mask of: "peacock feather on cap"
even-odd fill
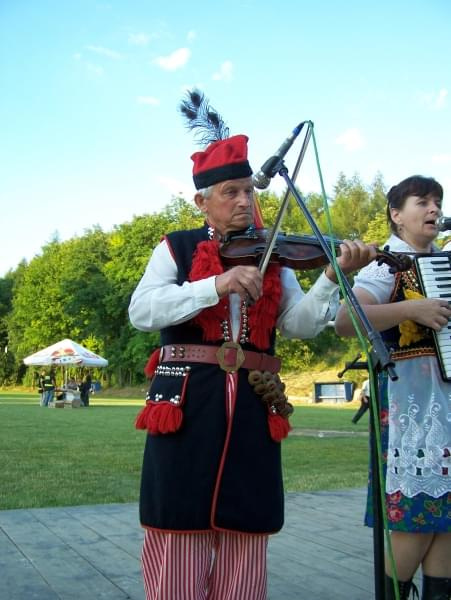
[[[195,132],[195,137],[198,144],[206,146],[216,141],[229,138],[229,129],[218,112],[213,108],[210,105],[204,94],[196,89],[188,90],[186,99],[182,100],[180,104],[180,111],[186,120],[186,127],[190,130]]]

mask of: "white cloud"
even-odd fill
[[[436,92],[420,92],[417,94],[419,103],[428,108],[432,110],[439,110],[445,107],[447,103],[448,90],[443,88]]]
[[[190,30],[187,35],[187,41],[189,42],[193,41],[197,38],[197,34],[196,31],[192,30]]]
[[[150,96],[138,96],[137,99],[138,104],[144,104],[153,106],[157,106],[160,104],[160,100],[154,97]]]
[[[94,46],[90,45],[85,48],[93,52],[116,60],[122,58],[121,54],[113,50],[99,46]]]
[[[166,56],[157,57],[153,62],[163,69],[170,71],[174,71],[182,67],[186,64],[190,57],[191,53],[188,48],[181,48],[177,50]]]
[[[345,150],[352,152],[353,151],[361,149],[365,146],[365,141],[363,136],[360,131],[356,128],[350,128],[337,137],[335,141],[337,144],[343,146]]]
[[[213,80],[231,81],[232,77],[233,66],[232,62],[227,60],[222,63],[218,71],[213,74],[212,77]]]
[[[134,34],[129,34],[129,36],[128,40],[131,44],[139,46],[145,46],[149,43],[150,39],[150,35],[143,33],[136,33]]]
[[[77,60],[81,60],[82,56],[81,53],[74,53],[73,56],[74,59]]]
[[[451,154],[447,154],[445,153],[443,154],[439,154],[432,156],[432,162],[436,163],[437,164],[451,164]]]

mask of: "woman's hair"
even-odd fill
[[[443,187],[434,178],[415,175],[405,179],[390,189],[387,194],[387,219],[391,229],[396,235],[397,227],[391,217],[390,208],[402,209],[407,198],[411,196],[425,197],[430,194],[437,197],[441,200],[443,199]]]

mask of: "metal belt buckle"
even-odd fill
[[[238,370],[244,362],[245,358],[244,352],[239,344],[231,341],[229,342],[225,342],[221,345],[216,354],[220,368],[227,372],[233,372]],[[235,364],[229,365],[225,363],[225,353],[227,349],[232,349],[236,350]]]

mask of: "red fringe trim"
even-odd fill
[[[172,433],[176,432],[181,426],[183,418],[183,412],[179,406],[176,406],[169,402],[163,402],[152,406],[149,415],[147,428],[150,434],[154,435]]]
[[[138,415],[135,422],[136,429],[147,430],[152,435],[171,433],[176,432],[181,426],[183,419],[183,412],[179,406],[176,406],[169,402],[163,402],[156,404],[148,402],[142,411]]]
[[[255,304],[250,306],[248,310],[250,337],[250,342],[261,350],[266,350],[270,344],[270,337],[276,323],[281,294],[280,265],[276,264],[270,264],[264,278],[263,287],[263,295]],[[223,274],[224,270],[219,254],[219,244],[217,240],[199,242],[193,257],[192,266],[189,276],[189,281],[197,281],[206,277]],[[217,305],[204,309],[193,321],[202,328],[204,341],[216,341],[222,338],[221,322],[229,317],[229,306],[227,298],[222,298]]]
[[[270,413],[268,416],[268,422],[271,438],[276,442],[280,442],[288,436],[289,431],[291,431],[291,425],[287,419],[278,414],[274,414]]]
[[[248,318],[250,334],[250,341],[258,348],[263,350],[268,348],[270,344],[270,337],[276,323],[281,296],[280,267],[278,264],[270,264],[265,275],[263,283],[263,296],[253,305],[248,308]]]
[[[224,269],[219,256],[219,242],[215,240],[204,241],[199,243],[193,255],[192,267],[189,276],[189,281],[197,281],[206,277],[215,275],[219,275],[223,273]],[[228,302],[227,298],[222,298],[217,305],[205,309],[194,318],[194,322],[202,328],[203,332],[203,336],[206,341],[216,341],[222,337],[221,323],[224,319],[228,319]]]
[[[147,428],[147,423],[149,415],[151,409],[151,405],[149,401],[144,408],[140,411],[136,418],[135,423],[135,428],[141,430],[146,430]]]

